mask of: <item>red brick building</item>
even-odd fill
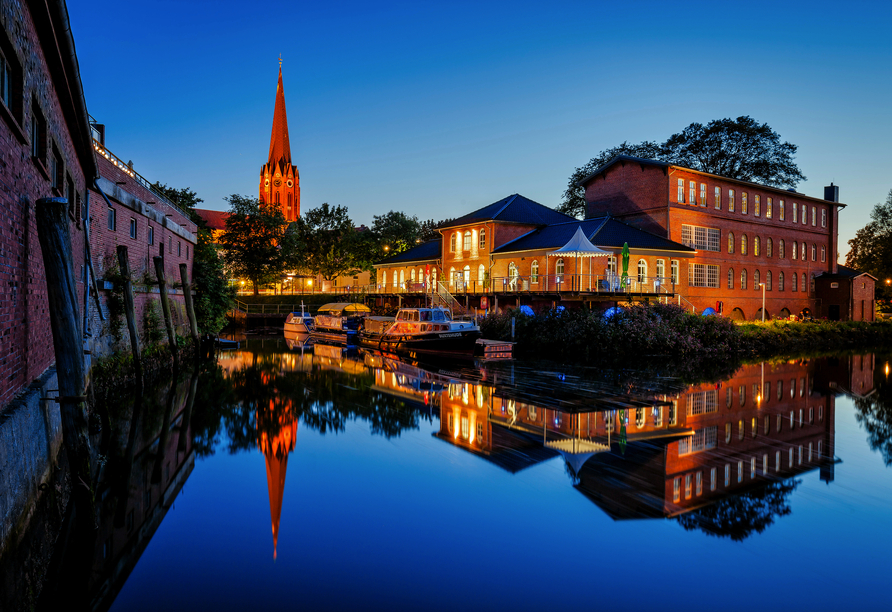
[[[580,182],[584,186],[588,218],[609,214],[638,227],[695,248],[698,254],[682,271],[677,291],[699,311],[712,307],[734,318],[751,320],[761,318],[763,284],[765,293],[766,318],[795,314],[805,310],[821,315],[824,298],[814,282],[821,274],[837,274],[838,213],[845,205],[838,202],[838,186],[826,187],[824,200],[796,192],[718,176],[659,161],[618,156]],[[862,299],[871,304],[864,312],[872,312],[873,297],[865,293]]]

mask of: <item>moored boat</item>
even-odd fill
[[[380,350],[398,353],[459,354],[474,354],[477,339],[482,336],[479,328],[474,322],[453,320],[450,310],[442,307],[431,308],[403,308],[399,310],[396,317],[367,317],[360,332],[360,341],[362,345]]]
[[[314,320],[314,328],[311,333],[313,337],[336,342],[354,343],[362,322],[371,312],[370,308],[361,303],[349,303],[341,302],[326,304],[320,308]]]
[[[308,334],[312,332],[314,327],[314,319],[312,315],[306,312],[305,305],[301,302],[301,312],[291,312],[286,319],[284,326],[284,332],[287,334]]]

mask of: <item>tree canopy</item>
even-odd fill
[[[195,211],[196,206],[204,201],[195,192],[187,187],[179,189],[157,182],[151,186],[153,190],[165,197],[189,215],[194,222],[201,226],[203,225],[203,220]]]
[[[734,179],[750,181],[783,188],[793,188],[806,178],[793,160],[798,146],[781,140],[780,135],[765,123],[760,124],[750,116],[742,116],[735,119],[728,118],[710,121],[707,125],[694,122],[662,143],[647,141],[635,144],[624,142],[618,146],[605,149],[571,174],[558,211],[579,217],[585,214],[584,189],[577,183],[619,154],[662,161]]]
[[[259,286],[278,280],[290,266],[295,249],[295,234],[288,231],[288,224],[280,207],[272,204],[262,204],[259,199],[233,194],[226,199],[231,206],[226,222],[226,228],[219,237],[218,242],[224,254],[224,260],[233,275],[249,279],[253,287],[254,294],[259,295]]]
[[[369,266],[367,250],[362,243],[367,238],[355,229],[346,207],[340,206],[331,206],[324,202],[321,206],[306,211],[294,224],[294,234],[298,243],[297,267],[301,267],[330,281],[340,275],[355,274]]]
[[[875,205],[870,215],[871,221],[857,232],[854,238],[848,241],[850,249],[846,259],[846,265],[862,272],[867,272],[878,279],[876,291],[877,299],[883,302],[882,306],[887,309],[892,296],[892,292],[885,281],[892,278],[892,189],[884,202]]]

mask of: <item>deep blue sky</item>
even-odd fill
[[[552,207],[558,204],[571,172],[601,150],[625,141],[662,140],[693,122],[747,114],[772,126],[784,139],[800,146],[796,160],[808,179],[798,190],[819,198],[831,180],[840,186],[841,200],[850,206],[841,213],[840,249],[844,261],[848,239],[867,222],[870,209],[892,189],[892,122],[890,118],[892,46],[888,44],[892,5],[880,2],[720,3],[610,2],[408,3],[163,0],[136,3],[105,0],[79,0],[68,3],[89,112],[107,127],[107,146],[149,179],[196,190],[209,208],[225,210],[228,193],[256,195],[260,169],[268,153],[279,53],[282,57],[293,161],[300,169],[303,211],[325,202],[347,206],[355,222],[369,224],[373,216],[395,208],[425,219],[453,217],[517,192]]]

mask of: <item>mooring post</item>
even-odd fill
[[[173,358],[175,370],[178,370],[179,366],[175,332],[173,326],[164,271],[164,259],[158,255],[153,258],[161,297],[162,310],[165,321],[169,344]]]
[[[173,406],[176,395],[179,370],[175,367],[171,378],[170,387],[168,391],[164,416],[162,422],[158,447],[154,462],[150,480],[153,485],[162,482],[162,466],[166,457],[165,454],[170,437],[170,425],[173,414]]]
[[[197,393],[198,377],[198,371],[196,368],[192,375],[184,412],[179,431],[177,448],[177,452],[185,452],[186,449],[187,437],[190,433],[191,420],[195,398]]]
[[[187,314],[189,319],[192,338],[195,346],[196,355],[198,355],[198,349],[200,340],[197,322],[193,305],[191,285],[188,278],[188,265],[182,262],[179,267],[183,292],[184,292],[185,303]]]
[[[137,392],[141,394],[143,389],[143,373],[141,361],[141,348],[137,328],[132,284],[129,266],[128,247],[120,244],[117,248],[117,254],[120,272],[124,284],[123,291],[124,309],[130,340],[131,349],[134,361],[134,366],[138,387]]]
[[[50,319],[56,362],[62,430],[71,472],[75,506],[81,514],[84,526],[89,525],[95,530],[95,506],[90,444],[85,399],[85,372],[83,354],[84,347],[78,316],[67,200],[63,198],[41,198],[36,203],[36,225],[44,263]]]

